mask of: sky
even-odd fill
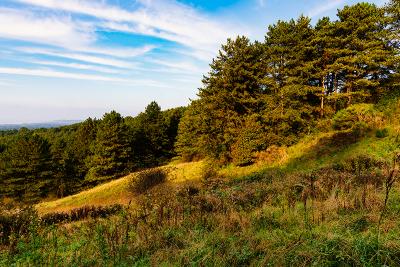
[[[234,38],[238,35],[245,35],[254,40],[263,40],[268,26],[279,20],[295,18],[303,14],[311,17],[313,22],[324,16],[335,17],[338,8],[359,2],[356,0],[150,0],[0,0],[0,124],[15,123],[45,122],[57,120],[78,120],[94,117],[100,118],[106,112],[115,110],[126,116],[133,116],[142,111],[154,99],[165,109],[189,104],[191,99],[195,99],[202,77],[209,71],[209,64],[217,54],[220,47],[229,38]],[[383,5],[385,0],[371,0],[367,2]]]

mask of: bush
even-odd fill
[[[376,127],[382,124],[383,117],[381,113],[375,110],[373,104],[357,104],[349,107],[340,111],[334,116],[333,121],[333,128],[339,130],[346,130],[352,128],[359,123],[364,123],[370,127]]]
[[[389,134],[389,130],[386,128],[382,129],[378,129],[376,132],[376,137],[379,138],[384,138],[388,136]]]
[[[41,217],[42,224],[49,225],[61,223],[79,221],[88,218],[105,218],[109,216],[113,215],[123,210],[123,206],[119,204],[113,204],[115,205],[108,206],[102,207],[104,206],[84,206],[80,208],[74,209],[68,212],[59,212],[49,213]]]
[[[4,207],[0,206],[0,245],[8,245],[12,240],[16,241],[22,236],[26,235],[29,231],[31,225],[38,221],[38,216],[37,212],[34,208],[30,206],[19,208],[8,209]]]
[[[131,180],[129,184],[129,189],[132,193],[137,194],[141,194],[145,192],[151,188],[166,181],[168,174],[168,170],[164,168],[152,168],[140,172],[135,176],[131,178]]]

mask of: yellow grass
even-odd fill
[[[72,209],[88,205],[101,206],[116,204],[124,204],[124,206],[135,199],[128,189],[128,182],[132,176],[137,174],[133,173],[125,177],[106,183],[85,191],[83,191],[77,194],[53,201],[43,202],[36,205],[36,207],[40,214],[44,214],[54,212],[68,211]],[[171,171],[168,176],[168,182],[173,183],[179,183],[191,180],[199,180],[201,177],[201,173],[203,162],[184,163],[177,164],[173,163],[164,167],[171,167]]]

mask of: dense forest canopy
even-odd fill
[[[251,163],[254,152],[262,150],[272,145],[291,145],[304,135],[317,130],[322,126],[327,125],[335,113],[354,104],[363,103],[376,103],[388,94],[395,93],[399,85],[399,1],[392,1],[386,7],[380,7],[364,2],[338,10],[337,19],[333,21],[326,17],[319,20],[315,25],[311,25],[311,19],[304,16],[288,21],[280,21],[268,27],[264,42],[252,42],[244,36],[228,40],[210,66],[212,70],[203,78],[203,86],[198,93],[199,99],[192,102],[181,121],[176,147],[180,155],[187,159],[202,156],[209,156],[225,162],[233,162],[240,165]]]
[[[122,176],[134,170],[160,165],[175,155],[173,148],[177,134],[178,124],[185,108],[178,108],[162,111],[160,106],[155,102],[151,102],[145,111],[134,117],[123,118],[120,114],[114,111],[105,114],[102,119],[88,119],[84,122],[59,128],[30,130],[23,128],[18,131],[2,131],[0,137],[0,197],[9,197],[27,201],[35,201],[50,195],[61,197],[111,179]]]
[[[163,111],[156,102],[150,103],[142,113],[135,117],[123,117],[115,111],[105,114],[102,119],[90,119],[75,125],[51,129],[8,131],[0,132],[0,196],[32,201],[51,195],[61,197],[89,186],[124,175],[134,170],[159,165],[178,155],[187,160],[210,157],[225,163],[232,162],[238,165],[245,165],[253,162],[255,152],[264,150],[273,145],[282,146],[293,144],[305,135],[330,126],[334,115],[343,116],[339,111],[350,108],[350,112],[357,112],[366,106],[353,106],[362,103],[376,103],[388,95],[396,95],[399,88],[399,30],[400,6],[399,1],[393,0],[383,8],[364,2],[338,10],[336,21],[325,17],[313,25],[310,18],[303,16],[287,21],[279,21],[269,26],[264,41],[251,42],[246,36],[228,39],[210,65],[210,70],[203,80],[203,87],[199,89],[198,96],[187,108],[177,108]]]

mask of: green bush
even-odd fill
[[[137,194],[141,194],[145,192],[151,188],[166,181],[168,175],[168,171],[164,168],[152,168],[140,172],[135,176],[131,178],[129,185],[129,189],[132,193]]]
[[[334,116],[333,121],[333,128],[337,130],[345,130],[353,128],[358,123],[364,123],[370,127],[375,127],[379,126],[382,122],[383,118],[381,113],[374,109],[374,106],[371,104],[357,104],[349,107],[340,111]]]
[[[376,132],[376,137],[379,138],[384,138],[388,136],[389,134],[389,130],[386,128],[382,129],[378,129]]]

